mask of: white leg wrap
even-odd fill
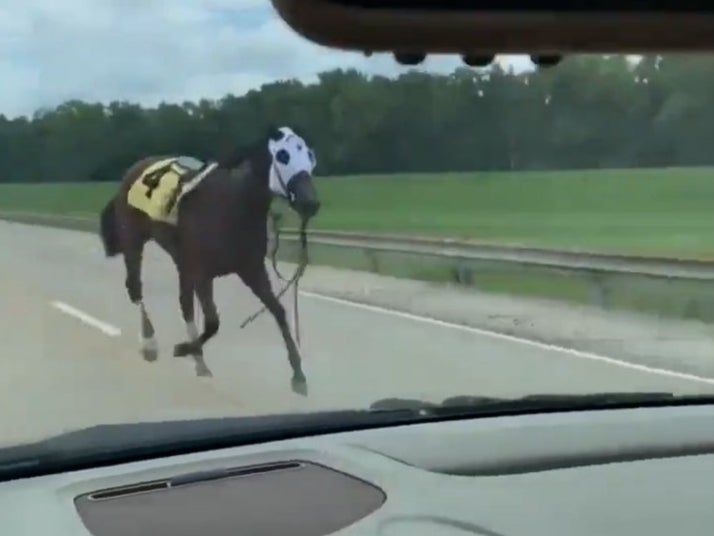
[[[148,338],[144,338],[141,334],[140,339],[142,351],[149,352],[156,352],[158,349],[158,345],[155,337],[153,336]]]

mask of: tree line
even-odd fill
[[[370,77],[353,70],[337,70],[321,73],[317,83],[306,84],[293,80],[273,82],[242,96],[226,95],[223,99],[144,107],[131,102],[93,103],[71,100],[52,109],[38,110],[32,117],[0,118],[0,182],[77,181],[115,181],[134,160],[150,154],[181,153],[209,159],[224,151],[228,144],[240,146],[254,142],[270,124],[299,125],[317,151],[319,175],[336,175],[368,173],[559,169],[617,167],[705,166],[714,164],[714,56],[650,56],[633,65],[623,56],[573,56],[554,68],[516,74],[495,65],[490,71],[459,68],[447,76],[412,71],[395,79],[378,76]]]

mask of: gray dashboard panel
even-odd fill
[[[374,535],[397,536],[485,534],[490,536],[623,535],[670,536],[674,534],[710,536],[714,535],[714,408],[702,406],[535,415],[455,421],[339,434],[201,453],[0,484],[0,534],[4,536],[50,534],[61,536],[90,536],[75,506],[76,497],[106,488],[171,477],[188,472],[297,459],[317,463],[368,482],[384,490],[387,498],[383,505],[355,523],[334,533],[343,536]],[[659,457],[648,454],[656,447],[680,445],[680,455],[696,444],[699,454]],[[546,466],[529,465],[530,452],[540,458],[550,452]],[[627,461],[618,456],[626,445]]]
[[[351,476],[314,463],[292,460],[273,464],[245,465],[218,472],[185,473],[172,479],[144,482],[138,486],[114,488],[80,496],[76,500],[76,506],[87,528],[96,536],[140,536],[144,534],[155,536],[192,536],[201,533],[223,536],[246,534],[254,536],[270,536],[289,533],[294,536],[319,536],[331,533],[350,525],[370,514],[383,504],[386,495],[379,488]]]

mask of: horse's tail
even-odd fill
[[[116,227],[115,198],[111,198],[102,211],[100,218],[100,234],[103,244],[106,256],[111,257],[118,255],[121,251],[117,234]]]

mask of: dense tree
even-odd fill
[[[0,115],[0,181],[63,181],[116,180],[132,161],[150,153],[186,153],[209,159],[230,144],[248,144],[271,123],[300,125],[317,148],[320,175],[405,171],[432,171],[714,165],[714,56],[681,56],[647,57],[634,65],[621,56],[575,56],[555,68],[518,74],[495,67],[489,71],[461,68],[446,76],[412,72],[393,79],[340,70],[322,73],[315,84],[306,85],[292,80],[268,84],[241,97],[229,95],[218,101],[160,105],[153,109],[122,101],[105,105],[71,100],[51,110],[39,110],[33,117],[9,119]]]

